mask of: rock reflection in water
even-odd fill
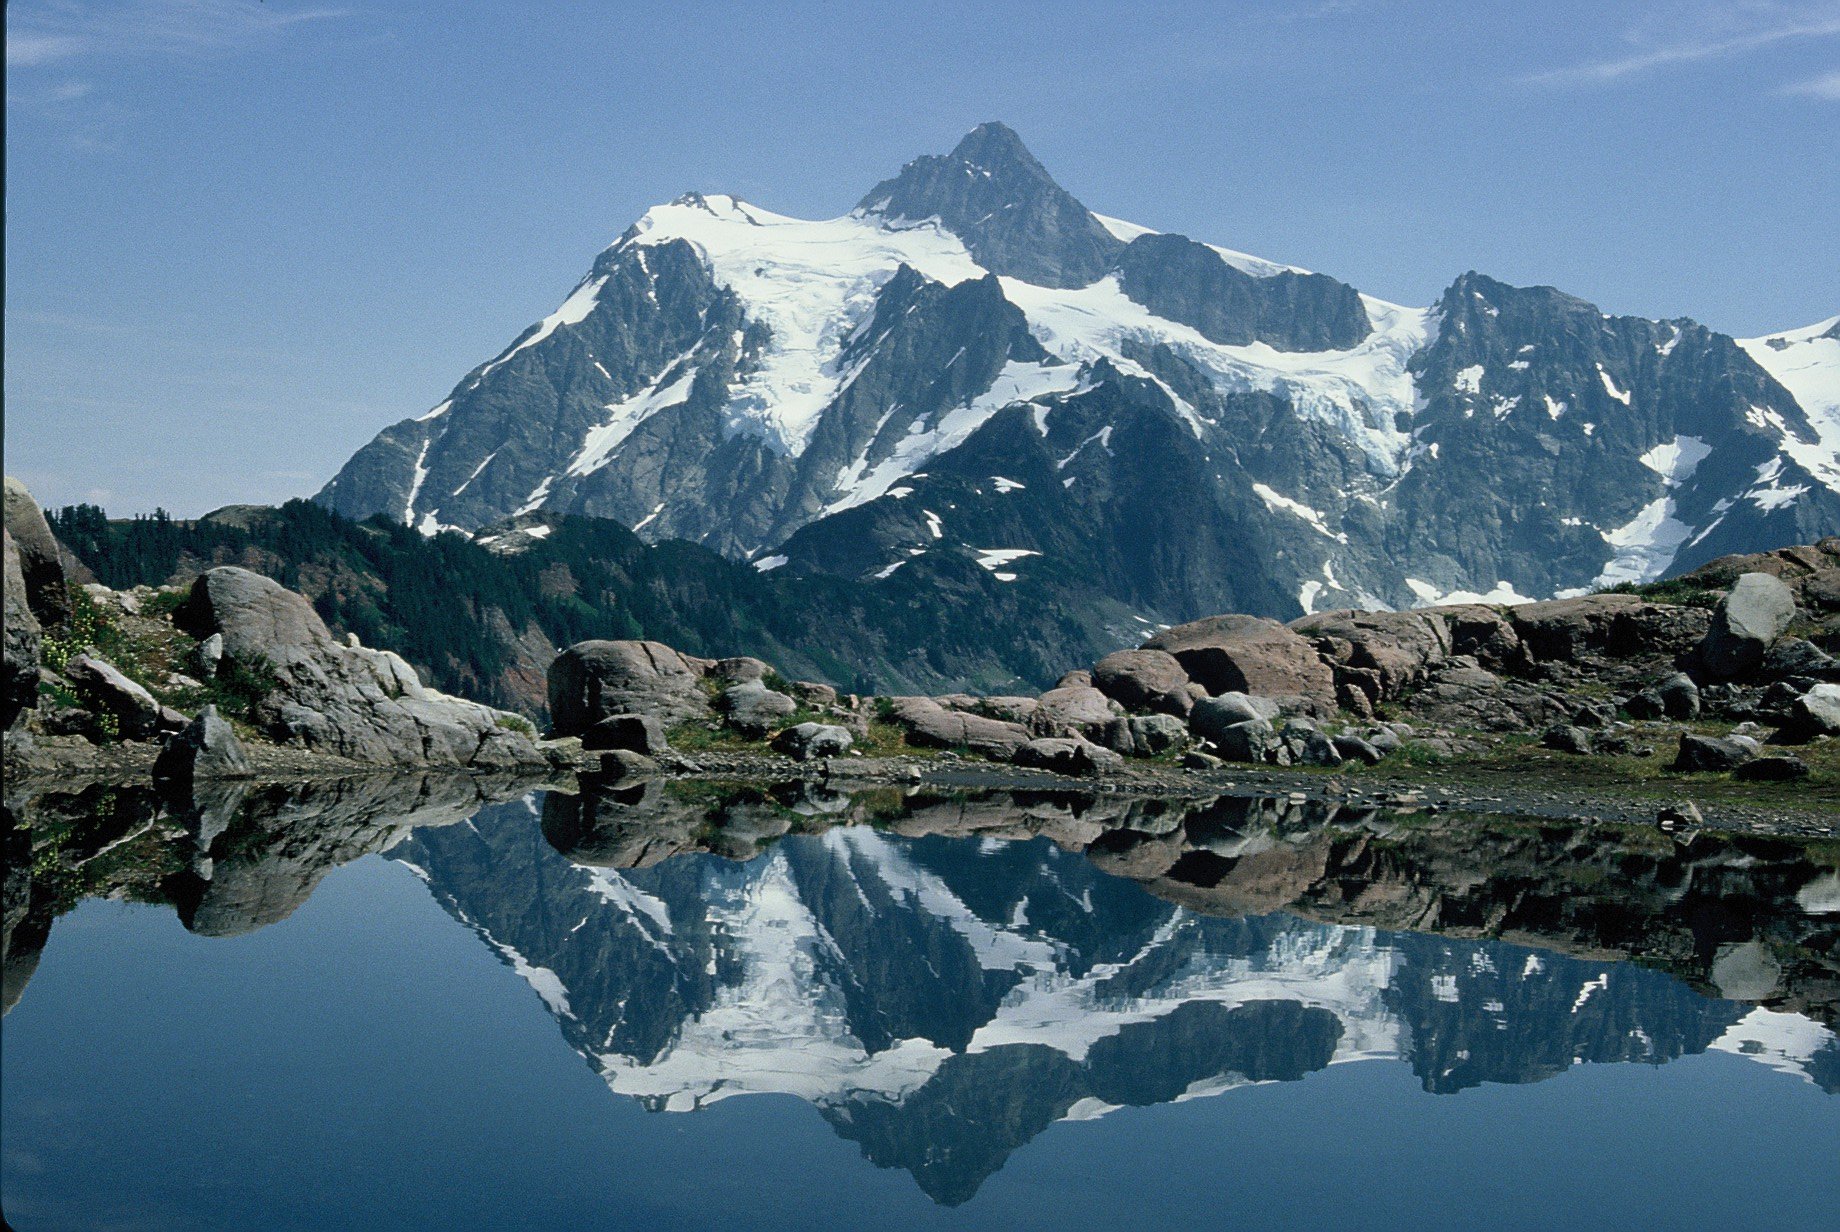
[[[876,1164],[907,1168],[935,1200],[960,1203],[1017,1148],[1055,1121],[1300,1077],[1339,1060],[1399,1058],[1431,1092],[1541,1080],[1582,1061],[1662,1061],[1715,1048],[1743,1053],[1840,1090],[1840,1053],[1831,1030],[1840,990],[1831,871],[1798,842],[1714,833],[1679,840],[1647,830],[1405,815],[1232,797],[1184,803],[1070,795],[947,797],[876,792],[850,797],[804,786],[717,794],[650,785],[545,799],[542,832],[567,862],[533,842],[521,818],[417,835],[400,849],[448,909],[484,935],[545,997],[569,1041],[613,1088],[661,1109],[687,1110],[742,1092],[785,1092],[809,1101]]]
[[[108,893],[172,903],[188,929],[216,936],[285,919],[336,865],[379,850],[413,868],[441,904],[531,984],[571,1044],[611,1088],[659,1110],[690,1110],[736,1094],[777,1091],[805,1100],[877,1165],[905,1168],[937,1202],[964,1202],[1014,1151],[1055,1122],[1305,1077],[1333,1063],[1382,1058],[1407,1063],[1428,1092],[1541,1080],[1582,1061],[1656,1063],[1713,1049],[1732,1051],[1839,1091],[1840,880],[1831,848],[1763,837],[1405,814],[1241,798],[1165,801],[1071,794],[835,792],[805,783],[760,790],[677,783],[545,793],[431,777],[359,780],[317,788],[242,790],[173,804],[143,792],[51,794],[8,800],[6,912],[7,1005],[16,999],[54,916],[81,895]]]

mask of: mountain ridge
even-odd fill
[[[1333,607],[1403,607],[1466,596],[1543,597],[1654,577],[1721,555],[1816,539],[1840,528],[1840,394],[1824,402],[1840,368],[1840,321],[1742,342],[1689,322],[1611,316],[1554,288],[1516,288],[1470,271],[1426,309],[1389,304],[1334,279],[1094,214],[1059,187],[1011,129],[988,122],[945,155],[923,155],[871,190],[849,215],[811,223],[717,194],[690,194],[649,211],[600,256],[566,301],[425,415],[385,428],[316,498],[352,517],[383,513],[424,529],[470,530],[537,508],[614,518],[649,539],[686,538],[761,567],[879,579],[948,544],[1028,570],[1056,565],[1155,623],[1231,608],[1285,618]],[[1009,463],[1050,446],[1062,499],[1026,499]],[[934,471],[990,462],[981,483],[940,492]],[[1092,408],[1108,399],[1134,427],[1101,421]],[[1086,424],[1079,441],[1058,440],[1060,422]]]

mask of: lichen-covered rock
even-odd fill
[[[608,641],[594,640],[575,644],[556,657],[548,672],[548,696],[553,732],[559,736],[579,735],[600,719],[617,714],[650,714],[668,726],[709,717],[709,699],[702,686],[702,672],[685,656],[663,643],[631,640]]]

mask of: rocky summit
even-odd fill
[[[380,514],[425,530],[478,531],[532,510],[613,518],[650,540],[689,539],[768,571],[885,581],[971,562],[1009,588],[1079,594],[1117,609],[1113,634],[1231,611],[1284,621],[1334,610],[1561,598],[1620,583],[1644,583],[1729,554],[1811,542],[1840,530],[1840,321],[1739,341],[1691,321],[1613,316],[1551,287],[1519,287],[1465,272],[1430,306],[1390,304],[1332,277],[1096,214],[1059,186],[1011,129],[981,124],[948,154],[917,158],[837,219],[803,221],[725,195],[690,194],[649,211],[602,254],[557,310],[471,372],[431,411],[383,429],[318,495],[323,504],[357,518]]]

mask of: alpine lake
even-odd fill
[[[555,791],[432,776],[379,776],[299,786],[218,786],[180,799],[133,787],[9,784],[6,807],[3,1195],[13,1229],[1528,1228],[1840,1228],[1840,843],[1743,833],[1533,820],[1233,796],[1156,799],[1079,793],[664,782]]]

